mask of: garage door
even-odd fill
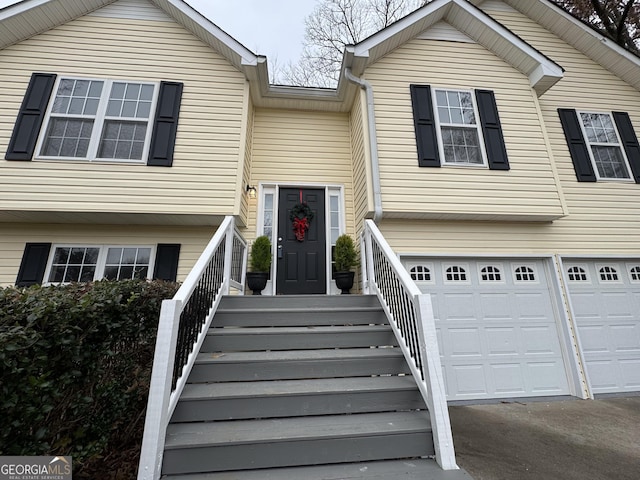
[[[516,397],[562,395],[570,393],[559,335],[556,310],[543,262],[539,260],[502,259],[481,261],[470,259],[441,259],[430,261],[405,261],[406,266],[422,291],[431,294],[435,317],[448,400],[466,400]]]
[[[564,262],[564,265],[574,318],[578,330],[586,372],[593,394],[636,391],[640,390],[640,261],[574,260]]]

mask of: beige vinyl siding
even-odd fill
[[[168,227],[144,226],[108,225],[96,225],[90,226],[80,225],[40,224],[2,224],[2,235],[0,235],[0,286],[14,285],[16,279],[26,242],[42,242],[56,244],[97,245],[148,245],[155,246],[160,243],[181,244],[178,273],[178,281],[183,281],[216,231],[216,227]]]
[[[585,253],[596,252],[615,254],[640,253],[640,246],[637,241],[640,235],[640,185],[632,182],[600,181],[596,183],[578,182],[557,112],[557,108],[574,108],[580,110],[600,112],[623,111],[629,113],[637,135],[640,135],[640,92],[632,87],[556,36],[523,15],[511,9],[493,9],[490,1],[488,13],[542,52],[561,65],[565,70],[564,78],[540,98],[540,104],[556,163],[558,173],[570,215],[553,223],[553,235],[558,243],[554,250]]]
[[[253,130],[254,109],[252,104],[251,97],[247,94],[246,121],[246,129],[244,137],[245,142],[244,151],[244,160],[242,166],[242,182],[240,186],[240,222],[242,225],[246,225],[248,221],[250,208],[248,195],[245,188],[250,185],[251,175],[252,152]]]
[[[548,151],[543,138],[533,92],[526,77],[479,44],[415,39],[396,50],[366,70],[366,77],[374,87],[383,208],[385,217],[455,219],[549,220],[564,215],[560,190],[554,177]],[[440,168],[419,167],[418,163],[409,84],[428,84],[434,87],[460,89],[489,89],[494,91],[504,135],[511,169],[507,171],[496,171],[478,167],[444,166]]]
[[[364,219],[372,216],[373,212],[373,195],[371,184],[370,158],[369,137],[367,127],[367,118],[366,99],[364,91],[360,90],[352,108],[350,119],[351,131],[351,139],[353,164],[354,208],[354,215],[356,231],[360,231]]]
[[[0,51],[0,77],[3,87],[0,91],[0,151],[5,152],[21,102],[32,72],[48,72],[66,76],[134,80],[158,82],[164,80],[185,82],[173,166],[169,168],[127,164],[92,163],[84,161],[52,161],[12,162],[0,160],[0,210],[24,210],[155,213],[232,214],[236,200],[241,145],[244,98],[247,94],[244,77],[220,55],[176,23],[129,19],[86,16]]]
[[[353,190],[353,182],[351,152],[351,138],[348,114],[286,110],[256,109],[254,119],[253,134],[251,184],[311,185],[315,186],[334,185],[344,186],[346,213],[346,224],[348,233],[354,233]],[[256,215],[259,200],[253,202],[251,219],[247,236],[254,236],[256,228]]]

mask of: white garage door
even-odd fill
[[[640,390],[640,260],[630,261],[590,260],[564,261],[564,266],[575,320],[578,330],[586,371],[593,394],[636,391]]]
[[[405,261],[407,268],[423,292],[431,294],[433,303],[448,400],[461,400],[558,395],[569,394],[568,380],[560,344],[556,310],[542,260],[501,259],[497,260],[445,259]]]

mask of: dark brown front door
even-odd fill
[[[326,294],[326,246],[325,223],[325,189],[295,188],[281,188],[279,195],[278,218],[277,261],[276,294]],[[306,203],[314,214],[309,226],[302,240],[296,238],[293,223],[290,217],[292,209],[301,202]]]

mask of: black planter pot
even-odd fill
[[[353,286],[354,282],[354,278],[355,272],[349,271],[344,272],[334,272],[334,279],[336,283],[336,287],[340,289],[342,294],[349,294],[350,290]]]
[[[265,289],[269,276],[269,272],[247,272],[246,277],[247,287],[253,291],[253,295],[261,295],[261,291]]]

